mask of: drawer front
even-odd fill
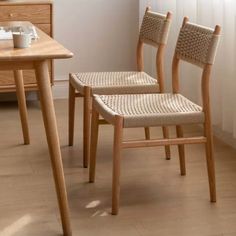
[[[49,24],[51,23],[50,14],[50,5],[23,5],[25,6],[20,5],[16,5],[14,6],[1,6],[0,15],[0,21],[29,21],[34,24],[40,23],[43,24]]]
[[[36,27],[40,29],[44,32],[50,36],[51,36],[51,25],[49,24],[35,24]]]

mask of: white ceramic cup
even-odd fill
[[[26,48],[30,47],[31,43],[31,35],[26,33],[22,33],[23,32],[19,33],[13,33],[13,40],[14,48]]]

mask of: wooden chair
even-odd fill
[[[98,134],[99,114],[109,123],[114,126],[113,166],[112,201],[112,214],[118,214],[120,189],[120,174],[121,152],[122,148],[130,148],[149,147],[167,145],[178,145],[181,175],[186,175],[184,144],[196,144],[203,143],[205,144],[208,175],[210,191],[210,201],[216,202],[215,174],[214,165],[211,122],[210,109],[209,82],[211,71],[215,56],[220,32],[220,27],[216,26],[214,30],[197,25],[188,22],[188,18],[184,18],[183,24],[180,31],[173,60],[172,73],[173,93],[169,94],[166,93],[117,95],[94,95],[92,115],[91,150],[91,157],[89,177],[90,182],[95,182],[95,174],[96,154]],[[201,107],[179,94],[179,63],[181,59],[202,68],[202,96],[203,106]],[[123,132],[123,128],[136,127],[169,126],[171,125],[176,126],[177,138],[172,138],[145,140],[136,140],[122,141]],[[182,124],[203,124],[204,128],[204,135],[197,137],[183,137]]]
[[[163,92],[164,88],[163,59],[165,46],[167,41],[171,18],[171,13],[164,15],[149,11],[151,10],[147,7],[143,20],[140,32],[137,48],[137,65],[138,71],[122,72],[100,72],[78,73],[71,73],[69,80],[69,146],[73,145],[74,129],[75,99],[77,97],[84,97],[83,110],[83,163],[84,167],[88,167],[90,135],[90,125],[91,97],[94,93],[99,94],[122,94],[145,93]],[[156,60],[157,78],[156,80],[143,71],[143,43],[151,45],[157,48]],[[166,154],[166,158],[170,160],[170,146],[165,146]],[[149,129],[145,126],[145,131],[146,139],[150,139]],[[163,126],[163,134],[166,139],[168,136],[168,130]]]

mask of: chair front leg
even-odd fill
[[[182,145],[178,145],[179,158],[180,164],[180,172],[182,176],[186,175],[185,157],[185,151],[183,143]],[[177,137],[180,138],[184,137],[183,136],[183,130],[181,126],[179,125],[177,125],[176,128]]]
[[[208,172],[208,177],[210,192],[210,198],[211,202],[216,202],[216,192],[215,173],[215,167],[214,158],[213,143],[213,139],[211,127],[211,123],[210,121],[206,121],[204,127],[205,131],[205,135],[207,139],[207,141],[205,145],[206,153],[207,168]]]
[[[114,135],[113,154],[113,174],[112,193],[112,213],[113,215],[117,215],[119,210],[120,189],[120,175],[121,155],[122,146],[123,130],[123,117],[119,116],[116,116],[116,118],[114,128]]]
[[[89,87],[85,87],[84,92],[84,102],[83,121],[83,164],[84,168],[86,168],[88,167],[90,146],[90,117],[91,119],[90,112],[91,93],[91,89]]]
[[[74,142],[74,125],[75,109],[75,97],[76,99],[75,92],[75,88],[71,85],[73,84],[69,83],[69,105],[68,103],[69,110],[68,127],[69,131],[68,129],[69,141],[68,139],[69,146],[72,146]]]
[[[99,114],[93,106],[92,112],[91,129],[91,133],[90,156],[89,174],[89,182],[93,183],[95,180],[95,175],[96,161],[96,157],[97,145],[98,137],[99,119]]]
[[[171,158],[170,145],[166,145],[165,148],[166,160],[170,160]],[[164,139],[168,139],[169,137],[169,132],[168,127],[163,126],[162,128],[163,134]]]

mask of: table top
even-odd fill
[[[32,45],[28,48],[21,49],[17,49],[13,47],[13,40],[0,40],[0,61],[32,61],[36,60],[55,59],[71,58],[74,54],[68,50],[55,40],[50,37],[36,27],[37,32],[40,38],[36,40],[32,40]],[[10,22],[0,22],[0,26],[31,26],[33,25],[29,22],[21,22],[14,21]]]

